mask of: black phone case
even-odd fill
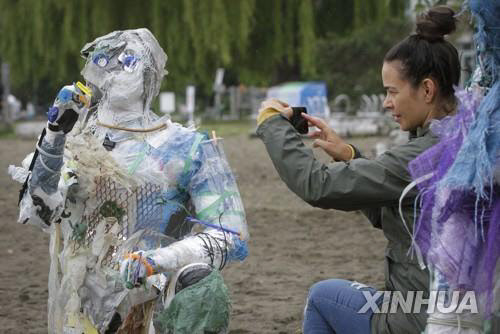
[[[308,132],[308,123],[306,119],[301,116],[301,113],[307,113],[307,109],[304,107],[292,107],[293,114],[290,120],[291,123],[297,131],[301,134],[307,134]]]

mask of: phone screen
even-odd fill
[[[307,109],[304,107],[292,107],[293,114],[290,120],[291,123],[297,131],[301,134],[307,134],[308,132],[308,123],[306,119],[302,117],[301,113],[307,113]]]

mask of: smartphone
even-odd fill
[[[306,119],[302,117],[301,113],[307,113],[307,109],[304,107],[292,107],[293,114],[290,120],[291,123],[297,131],[301,134],[307,134],[308,132],[308,122]]]

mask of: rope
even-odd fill
[[[49,172],[53,174],[56,174],[60,172],[55,170],[54,170],[47,166],[44,162],[42,158],[41,159],[41,156],[39,160],[43,168],[47,170]]]
[[[96,121],[96,125],[101,126],[108,128],[113,129],[124,131],[133,132],[144,133],[151,132],[164,129],[168,126],[167,125],[166,123],[158,125],[158,126],[147,129],[141,129],[129,128],[112,125],[107,124]]]
[[[62,158],[64,154],[58,155],[51,154],[42,149],[38,143],[36,144],[36,148],[39,152],[40,153],[50,158]]]
[[[403,191],[400,197],[399,202],[399,213],[404,226],[411,239],[411,243],[410,250],[412,246],[417,256],[418,261],[421,269],[425,269],[425,264],[420,249],[416,243],[415,240],[416,235],[410,231],[403,214],[402,207],[404,198],[416,185],[429,179],[435,174],[430,173],[425,175],[410,183]]]

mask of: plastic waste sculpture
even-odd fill
[[[444,292],[442,300],[438,300],[437,308],[429,317],[426,333],[456,333],[458,327],[461,333],[473,333],[488,332],[492,316],[500,311],[499,279],[500,275],[498,260],[500,255],[500,52],[500,1],[470,0],[468,4],[476,23],[477,32],[475,36],[478,67],[468,87],[456,93],[459,104],[457,114],[432,124],[432,131],[440,137],[440,142],[410,163],[411,174],[420,192],[416,205],[420,203],[422,210],[415,227],[413,248],[421,257],[422,265],[424,258],[432,273],[431,290]],[[456,309],[464,300],[467,311],[459,314],[442,311]],[[460,296],[469,300],[454,299],[453,292],[460,292]]]
[[[49,122],[37,144],[35,154],[27,157],[21,167],[10,167],[10,172],[16,180],[26,183],[20,197],[19,222],[37,225],[50,234],[50,258],[48,324],[50,333],[154,333],[154,326],[158,332],[184,333],[223,332],[227,330],[230,306],[227,291],[218,272],[228,262],[246,258],[248,235],[243,207],[236,183],[223,153],[221,142],[155,115],[150,109],[153,98],[158,94],[165,71],[166,55],[152,34],[146,29],[111,32],[85,45],[81,52],[86,61],[82,74],[88,85],[78,84],[63,87],[48,112]]]

